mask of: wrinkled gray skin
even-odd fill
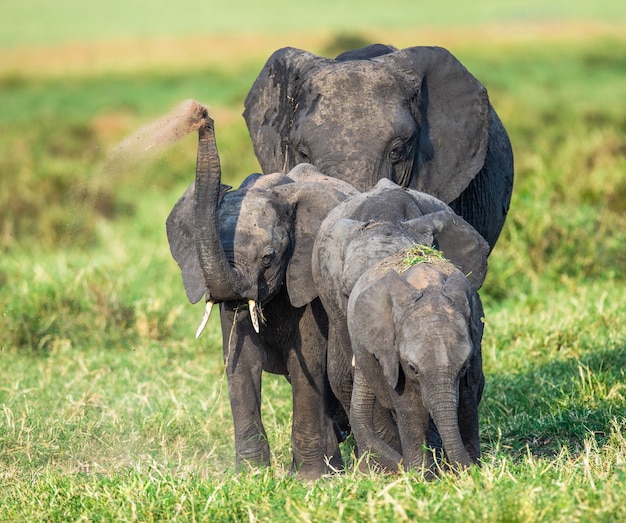
[[[475,230],[442,202],[424,193],[403,188],[384,178],[371,190],[348,199],[333,209],[322,223],[313,249],[312,266],[314,281],[329,318],[328,374],[332,389],[350,415],[350,421],[359,447],[379,455],[379,462],[384,468],[396,470],[402,457],[404,466],[422,465],[422,447],[429,417],[414,396],[438,393],[445,382],[460,397],[459,423],[472,462],[479,456],[476,410],[482,388],[480,353],[481,313],[480,300],[469,289],[479,289],[486,275],[489,246]],[[460,269],[472,312],[471,319],[465,316],[466,338],[459,346],[457,364],[447,377],[440,369],[424,370],[431,382],[409,387],[404,385],[411,382],[399,368],[407,348],[399,343],[400,338],[424,340],[423,325],[435,323],[430,342],[432,350],[442,350],[433,359],[440,362],[445,357],[453,359],[460,336],[456,325],[462,323],[454,307],[450,307],[440,284],[438,297],[434,277],[428,298],[422,302],[430,305],[401,318],[396,305],[416,297],[406,290],[413,281],[395,284],[387,273],[388,267],[397,255],[415,244],[435,246]],[[427,408],[441,433],[444,448],[454,463],[467,464],[467,456],[452,450],[458,448],[459,440],[447,430],[451,423],[437,418],[438,408],[430,399]],[[350,313],[349,301],[370,303],[372,315],[379,314],[379,320],[367,319],[368,324],[377,328],[368,330],[363,325],[366,312]],[[460,374],[470,358],[475,362],[467,392],[459,386]],[[381,358],[387,354],[395,358],[395,375],[393,365],[374,364],[373,354]],[[360,361],[361,375],[354,373],[351,364],[353,353]],[[471,356],[467,351],[470,322],[474,329]],[[437,447],[439,436],[432,426],[428,440]],[[367,295],[375,286],[381,295],[377,300]],[[423,320],[423,311],[431,307],[432,317]],[[422,282],[424,267],[406,274],[419,273]],[[365,354],[362,350],[368,339],[370,343]],[[383,369],[386,377],[384,382],[380,381]],[[441,317],[433,313],[441,307]],[[452,347],[447,353],[442,348]],[[366,389],[367,383],[375,389]]]
[[[269,465],[270,453],[261,417],[261,370],[288,376],[293,390],[293,422],[292,431],[293,465],[302,478],[316,478],[328,471],[327,463],[338,469],[343,466],[331,417],[334,398],[327,385],[326,369],[327,318],[312,284],[310,256],[315,234],[323,218],[329,210],[355,191],[353,187],[339,180],[325,177],[311,166],[301,165],[288,174],[250,175],[237,191],[220,184],[220,168],[212,121],[206,113],[204,125],[200,127],[196,180],[178,201],[167,219],[167,232],[172,254],[181,268],[185,288],[190,302],[195,303],[205,296],[207,303],[219,303],[226,370],[235,431],[237,467]],[[251,320],[255,307],[259,309],[257,331]]]
[[[401,50],[377,44],[342,54],[333,60],[292,48],[281,48],[271,56],[256,80],[246,99],[244,114],[259,162],[264,172],[286,172],[301,161],[311,163],[327,175],[347,181],[361,191],[369,190],[380,178],[388,178],[401,185],[431,194],[446,203],[476,229],[493,248],[502,228],[509,206],[513,182],[513,154],[507,133],[489,101],[486,89],[447,50],[436,47],[413,47]]]

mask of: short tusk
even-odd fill
[[[257,334],[260,332],[259,325],[258,311],[256,303],[254,300],[249,300],[248,303],[250,316],[254,329]]]
[[[352,365],[352,367],[356,367],[356,358],[354,354],[353,354],[351,363]]]
[[[196,332],[196,340],[200,337],[204,330],[206,326],[209,319],[214,302],[210,300],[206,302],[205,311],[203,317],[199,326]]]

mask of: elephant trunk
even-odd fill
[[[389,471],[397,471],[402,462],[402,456],[385,442],[376,431],[374,420],[376,398],[374,393],[357,367],[355,371],[352,398],[350,409],[350,422],[357,444],[360,456],[365,452],[369,452],[377,463]]]
[[[204,123],[199,129],[199,138],[196,169],[195,191],[193,211],[193,223],[194,239],[207,291],[207,302],[239,299],[237,292],[238,287],[236,275],[230,265],[222,245],[219,232],[218,210],[219,206],[221,172],[220,161],[215,138],[214,123],[205,108]]]
[[[450,464],[454,467],[459,467],[463,468],[471,465],[473,461],[465,447],[459,428],[458,411],[458,381],[454,376],[444,380],[440,376],[436,378],[437,386],[422,385],[422,391],[434,391],[430,394],[424,395],[424,403],[431,415],[441,437],[444,450]]]

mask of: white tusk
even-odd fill
[[[253,300],[249,300],[248,303],[250,316],[254,329],[257,334],[260,332],[259,325],[258,312],[256,302]]]
[[[356,358],[354,354],[352,357],[352,362],[351,360],[352,367],[356,367]]]
[[[209,319],[214,302],[210,300],[206,302],[205,311],[203,317],[199,326],[196,332],[195,338],[198,339],[203,332],[206,326]]]

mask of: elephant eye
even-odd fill
[[[299,164],[300,163],[311,163],[309,149],[304,144],[300,144],[296,147],[296,151],[298,155]]]
[[[268,247],[264,252],[262,256],[262,262],[264,267],[267,268],[269,267],[274,259],[275,255],[275,251],[272,247]]]
[[[397,138],[390,143],[388,156],[391,163],[397,163],[406,157],[407,153],[407,145],[405,141],[399,138]]]
[[[415,376],[419,375],[418,374],[418,370],[416,366],[412,363],[408,363],[408,368],[411,373]]]

